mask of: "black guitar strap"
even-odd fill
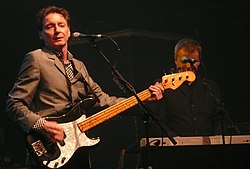
[[[101,101],[99,99],[92,89],[89,84],[85,79],[81,73],[81,80],[83,81],[84,85],[85,91],[87,91],[87,96],[88,96],[92,95],[97,102],[99,103]]]

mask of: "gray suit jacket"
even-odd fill
[[[25,57],[21,66],[18,77],[12,89],[9,93],[6,106],[6,111],[10,117],[20,125],[26,133],[28,132],[34,123],[40,118],[52,114],[56,115],[66,109],[72,106],[84,96],[86,96],[87,92],[84,83],[84,79],[85,79],[94,93],[96,94],[100,101],[98,105],[101,106],[109,106],[119,102],[122,98],[118,99],[103,92],[99,85],[93,81],[93,80],[89,75],[85,66],[82,62],[76,59],[69,53],[70,57],[77,72],[77,74],[71,82],[67,77],[62,63],[55,54],[46,48],[42,48],[28,53]]]

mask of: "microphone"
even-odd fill
[[[183,56],[181,60],[182,63],[188,63],[193,64],[197,62],[197,60],[189,58],[188,58],[185,56]]]
[[[105,36],[101,34],[85,34],[77,32],[73,32],[75,33],[72,33],[72,38],[75,39],[81,39],[82,38],[91,39],[94,38],[92,39],[97,38],[102,38]]]

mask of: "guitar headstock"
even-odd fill
[[[164,89],[168,89],[169,88],[174,90],[178,88],[182,83],[186,81],[190,82],[190,83],[194,81],[196,77],[194,73],[195,72],[190,71],[186,71],[184,72],[177,73],[166,75],[165,74],[162,78],[162,87],[163,85]]]

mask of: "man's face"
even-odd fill
[[[192,52],[191,53],[186,50],[182,48],[178,51],[177,56],[175,62],[176,66],[182,70],[180,71],[192,70],[192,68],[190,64],[191,63],[184,63],[183,64],[182,59],[185,55],[185,57],[190,59],[194,59],[196,62],[193,64],[196,69],[197,70],[200,64],[200,60],[198,51],[196,50],[195,50]]]
[[[63,16],[63,15],[56,13],[50,13],[44,18],[43,23],[43,29],[40,33],[40,38],[43,39],[45,44],[50,47],[60,50],[64,47],[66,46],[67,48],[67,43],[70,36],[70,29],[68,24],[66,20]]]

